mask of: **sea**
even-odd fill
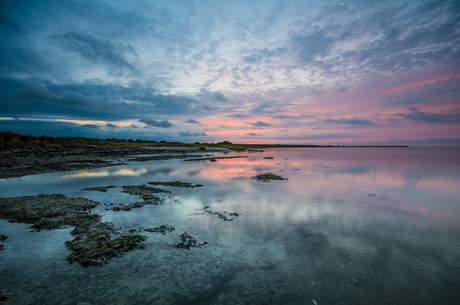
[[[58,193],[73,197],[85,197],[105,204],[137,202],[140,198],[120,191],[122,185],[146,185],[150,182],[167,182],[178,181],[204,185],[194,188],[155,186],[172,192],[157,195],[165,199],[163,204],[116,212],[102,205],[91,212],[102,215],[102,222],[112,222],[123,232],[144,227],[172,226],[176,229],[163,235],[153,232],[138,233],[148,237],[145,249],[137,249],[112,259],[104,266],[82,267],[78,262],[71,264],[65,258],[71,253],[64,243],[72,238],[72,227],[31,233],[28,224],[0,222],[0,234],[8,236],[0,253],[0,290],[10,295],[4,304],[308,304],[460,304],[460,148],[386,147],[315,147],[311,148],[273,148],[258,152],[229,152],[207,153],[219,157],[241,157],[186,162],[182,160],[150,161],[90,170],[48,173],[0,180],[0,197],[8,197]],[[204,245],[185,249],[175,247],[185,231]],[[257,181],[254,176],[270,172],[286,180]],[[85,188],[110,185],[118,186],[103,192],[81,190]]]

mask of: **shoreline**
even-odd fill
[[[230,150],[223,148],[210,148],[205,150],[201,150],[197,147],[144,147],[140,148],[85,148],[49,149],[20,149],[0,150],[0,179],[4,179],[60,171],[69,171],[93,169],[121,165],[125,165],[132,161],[142,162],[145,161],[196,158],[200,158],[204,155],[213,152],[225,152]]]

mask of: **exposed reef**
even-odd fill
[[[200,184],[192,185],[191,183],[187,183],[178,181],[174,181],[172,182],[148,182],[148,184],[153,185],[158,185],[176,187],[189,188],[202,187],[204,186]]]
[[[0,150],[0,178],[16,177],[58,171],[67,171],[91,169],[120,165],[124,165],[131,161],[135,161],[139,162],[191,158],[198,158],[202,156],[201,154],[186,154],[186,150],[180,150],[173,148],[158,149],[146,148],[65,148],[59,149],[55,148],[33,149],[18,149]]]
[[[89,210],[98,206],[100,203],[84,198],[74,197],[67,197],[61,194],[51,194],[47,195],[43,195],[3,198],[0,198],[0,218],[7,220],[11,222],[32,224],[31,228],[37,231],[47,229],[47,230],[61,228],[68,226],[77,226],[83,222],[90,221],[99,215],[91,215]]]
[[[73,252],[66,259],[71,263],[78,261],[85,267],[93,265],[101,265],[105,263],[113,257],[122,255],[126,252],[143,246],[142,242],[147,238],[145,236],[129,234],[130,235],[121,235],[112,240],[112,235],[119,233],[115,225],[109,222],[101,223],[101,216],[97,214],[91,214],[89,210],[100,205],[100,203],[85,198],[73,197],[67,197],[61,194],[51,194],[49,195],[42,195],[4,198],[0,198],[0,218],[5,219],[11,222],[32,224],[31,231],[50,230],[72,226],[76,227],[71,233],[76,239],[66,242],[66,246]]]
[[[126,185],[124,186],[119,186],[123,189],[121,192],[140,197],[143,200],[137,202],[125,204],[119,204],[114,206],[114,204],[109,204],[114,207],[109,208],[115,212],[122,211],[130,211],[135,208],[141,208],[146,205],[161,205],[165,200],[152,194],[159,193],[166,193],[170,194],[172,192],[165,190],[161,189],[147,186],[143,185]],[[83,191],[94,191],[107,192],[110,188],[115,188],[118,186],[108,185],[110,186],[94,187],[80,189]]]
[[[166,232],[170,232],[170,233],[174,231],[175,229],[174,227],[167,225],[161,225],[163,226],[152,228],[145,228],[142,230],[149,232],[153,232],[160,233],[164,235],[165,235]]]
[[[251,177],[251,178],[261,182],[269,182],[272,180],[288,180],[288,178],[284,178],[280,176],[275,175],[271,173],[267,172],[268,173],[260,174],[259,174],[255,176]]]
[[[94,223],[86,226],[81,226],[72,231],[72,235],[76,235],[75,239],[71,241],[67,241],[66,246],[73,252],[66,258],[70,263],[79,262],[82,266],[86,267],[94,265],[102,265],[108,262],[111,258],[123,255],[123,254],[136,248],[142,248],[146,247],[143,243],[148,237],[136,234],[123,234],[112,240],[112,234],[118,233],[116,227],[111,223]]]

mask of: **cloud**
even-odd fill
[[[253,64],[259,63],[265,59],[268,59],[272,57],[278,56],[287,52],[289,50],[285,47],[281,47],[277,48],[271,49],[266,48],[260,49],[255,49],[248,51],[247,50],[248,55],[243,56],[242,61],[246,63]]]
[[[170,128],[174,126],[173,124],[166,120],[162,120],[144,119],[140,119],[139,121],[147,125],[147,126],[163,128]]]
[[[193,119],[189,119],[185,122],[188,123],[192,124],[196,124],[200,125],[201,124],[197,121]]]
[[[214,93],[213,94],[214,98],[219,101],[223,101],[223,102],[227,101],[227,99],[223,94],[216,92]]]
[[[135,129],[139,127],[138,126],[134,124],[130,124],[132,125],[130,127]]]
[[[93,124],[83,124],[85,125],[81,125],[81,127],[95,129],[99,129],[101,128],[97,125]]]
[[[272,115],[271,117],[278,119],[292,119],[309,118],[314,118],[317,116],[315,115],[300,115],[296,116],[292,115]]]
[[[261,134],[251,133],[246,133],[246,135],[251,136],[261,136]]]
[[[182,136],[188,137],[195,136],[206,136],[208,135],[204,132],[179,132],[179,135]]]
[[[263,102],[261,103],[257,106],[251,109],[251,113],[260,114],[275,114],[282,113],[284,109],[284,107],[290,105],[289,103],[278,103],[275,101],[266,101],[268,102]]]
[[[405,114],[400,113],[396,114],[410,120],[418,121],[428,123],[441,123],[445,124],[460,123],[460,114],[444,114],[419,112],[415,112],[411,113]]]
[[[329,123],[345,124],[356,125],[375,125],[375,123],[371,121],[363,119],[355,118],[351,119],[325,119],[324,122]]]
[[[131,46],[114,45],[110,40],[104,40],[104,41],[86,34],[79,34],[74,32],[70,32],[63,35],[57,35],[52,37],[61,43],[65,49],[77,53],[91,62],[108,64],[113,68],[118,69],[123,68],[127,68],[133,72],[137,72],[137,69],[131,64],[127,60],[123,54],[127,52],[135,53]]]
[[[116,128],[119,126],[109,123],[105,125],[107,126],[106,127],[112,128]]]
[[[314,127],[313,130],[318,130],[327,129],[325,127]]]
[[[64,118],[111,120],[142,119],[148,119],[150,113],[169,115],[203,114],[211,111],[216,112],[215,108],[210,107],[195,99],[184,96],[158,94],[155,87],[134,83],[130,83],[126,85],[106,84],[95,81],[86,81],[82,83],[56,83],[40,79],[24,79],[2,78],[0,82],[0,88],[4,88],[0,92],[0,107],[4,116],[19,117],[39,117],[60,116]]]
[[[305,35],[295,35],[291,37],[291,42],[293,47],[296,51],[297,58],[299,62],[304,63],[309,63],[315,60],[315,56],[324,56],[328,55],[331,47],[332,47],[334,40],[330,35],[329,37],[324,30],[319,30],[313,33]]]
[[[245,124],[249,124],[252,125],[256,127],[267,127],[271,125],[271,124],[260,121],[258,121],[255,123],[248,122]]]
[[[359,137],[355,135],[345,134],[307,134],[309,135],[297,136],[290,136],[276,137],[272,139],[280,139],[287,140],[285,139],[294,140],[311,140],[332,139],[344,139],[355,138],[359,138]]]
[[[240,118],[245,118],[250,117],[250,115],[242,114],[234,114],[230,115],[227,115],[227,117]]]

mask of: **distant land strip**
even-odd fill
[[[75,148],[129,148],[152,147],[196,147],[200,150],[206,150],[206,147],[212,148],[219,147],[239,151],[244,151],[248,149],[261,148],[284,148],[307,147],[311,148],[318,147],[410,147],[403,145],[380,146],[372,145],[347,146],[341,145],[305,145],[283,144],[235,144],[228,141],[224,141],[216,143],[201,143],[197,142],[193,144],[189,143],[174,142],[146,140],[118,139],[110,138],[106,139],[79,137],[54,137],[45,135],[39,136],[25,134],[21,134],[10,131],[0,131],[0,149],[17,149],[21,148],[28,149],[48,149],[52,148],[56,149]]]

